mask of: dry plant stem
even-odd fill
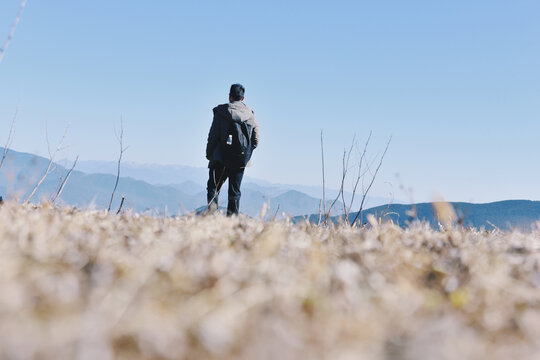
[[[6,50],[12,39],[15,32],[17,26],[22,16],[23,11],[26,5],[27,0],[22,0],[19,9],[19,11],[11,28],[7,38],[3,46],[0,50],[0,64],[2,60]]]
[[[51,154],[49,149],[50,160],[46,170],[42,177],[35,186],[30,194],[23,203],[28,203],[30,200],[34,195],[38,189],[40,185],[41,185],[48,175],[50,171],[52,166],[55,165],[54,160],[57,154],[62,148],[61,146],[66,136],[67,132],[69,128],[69,124],[66,128],[64,133],[55,151]],[[48,134],[47,136],[47,142],[49,146],[48,138]]]
[[[326,215],[330,218],[331,212],[333,207],[341,196],[344,208],[344,212],[346,208],[345,202],[346,203],[344,195],[344,190],[345,182],[349,167],[350,156],[352,152],[355,142],[356,135],[354,135],[351,145],[348,151],[345,148],[344,150],[342,162],[343,169],[342,170],[342,176],[340,188],[338,193],[336,197],[331,204]]]
[[[47,124],[45,130],[47,148],[49,156],[49,159],[53,157],[52,152],[51,154],[50,143],[48,133],[48,129]],[[57,174],[59,178],[61,184],[63,180],[62,177],[62,175],[58,168],[58,166],[54,161],[52,165],[54,168],[54,170]],[[52,172],[52,171],[53,170],[49,171]],[[58,149],[61,150],[63,149]]]
[[[348,225],[349,223],[349,218],[352,208],[356,194],[358,186],[360,181],[363,176],[362,171],[362,166],[366,156],[367,150],[372,134],[371,130],[365,143],[364,148],[359,160],[358,169],[358,173],[353,189],[349,206],[345,214],[345,218]]]
[[[120,213],[122,209],[123,203],[124,205],[125,196],[122,196],[121,202],[118,210],[116,214],[116,215],[120,214]]]
[[[59,189],[51,201],[53,204],[56,200],[61,194],[75,167],[78,161],[79,156],[77,156],[72,166],[61,183]]]
[[[46,123],[45,131],[48,154],[49,154],[49,159],[53,157],[53,156],[51,152],[49,137],[48,132],[48,128]],[[54,171],[56,172],[59,178],[59,184],[58,188],[60,188],[61,184],[63,181],[63,177],[59,169],[57,164],[53,162]],[[52,172],[52,171],[53,170],[49,171]]]
[[[121,117],[120,126],[120,134],[116,136],[119,142],[120,150],[120,151],[117,168],[117,175],[114,188],[112,192],[110,202],[108,207],[107,212],[111,212],[110,211],[114,197],[119,182],[120,174],[121,162],[123,154],[123,153],[128,149],[123,147],[123,120]]]
[[[344,172],[341,185],[341,195],[344,213],[346,212],[346,208],[345,193],[344,189],[345,183],[346,174],[344,169]],[[351,144],[351,147],[347,155],[347,158],[344,167],[348,173],[349,168],[350,155],[351,155],[354,145],[356,142],[356,133],[353,137],[353,140]]]
[[[322,216],[322,200],[320,200],[319,205],[318,219],[318,223],[316,224],[320,225]]]
[[[343,180],[346,176],[346,171],[347,173],[345,161],[346,159],[346,151],[345,149],[343,156],[343,161],[342,159],[343,164],[342,179],[340,188],[336,197],[332,202],[329,207],[328,210],[325,214],[325,218],[329,217],[331,213],[333,207],[343,192],[343,184],[344,180]]]
[[[325,194],[325,172],[324,155],[323,136],[323,132],[321,129],[321,151],[322,171],[322,180],[323,184],[322,195],[322,205],[324,216],[324,222],[326,225],[327,221],[326,205]]]
[[[381,156],[379,163],[375,171],[372,176],[371,180],[367,188],[363,191],[362,198],[362,199],[359,210],[356,215],[351,224],[351,226],[354,226],[358,218],[362,215],[363,207],[366,198],[373,184],[382,165],[386,154],[392,139],[392,137],[391,136],[387,143],[384,151],[382,155]]]
[[[0,161],[0,168],[1,168],[7,156],[8,150],[11,145],[13,137],[14,127],[18,113],[18,109],[17,108],[13,117],[8,135],[8,137],[5,144],[3,153],[2,158]]]
[[[498,227],[490,221],[486,221],[489,225],[493,227],[495,229],[492,231],[496,231],[500,232],[502,231],[498,228],[500,227]]]
[[[207,213],[210,209],[210,205],[214,203],[214,200],[219,196],[221,189],[221,185],[218,190],[216,187],[216,191],[213,197],[208,202],[206,209]],[[220,181],[216,182],[215,173],[215,171],[212,172],[213,180],[214,180],[214,184],[221,184],[221,182],[226,171],[226,167],[223,167],[223,170],[219,178],[219,180]],[[217,210],[219,209],[219,205],[216,209]]]
[[[272,221],[274,221],[276,218],[278,214],[280,207],[279,203],[278,206],[274,215],[271,220]]]

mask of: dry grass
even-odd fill
[[[540,272],[539,268],[540,230],[530,234],[453,230],[437,232],[420,225],[404,230],[390,224],[374,225],[371,229],[330,228],[237,218],[212,217],[156,218],[133,215],[115,216],[96,211],[83,211],[7,203],[0,207],[0,359],[429,359],[538,359],[540,355]]]

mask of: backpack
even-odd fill
[[[245,122],[233,120],[229,120],[229,128],[225,135],[225,138],[222,143],[224,166],[231,168],[241,168],[246,166],[250,159],[252,154],[252,149],[251,136],[253,127]]]

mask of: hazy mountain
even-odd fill
[[[121,197],[125,196],[124,209],[130,208],[139,212],[150,209],[171,214],[193,211],[206,204],[206,169],[177,166],[146,165],[142,166],[122,163],[121,177],[116,191],[112,209],[116,210],[120,203]],[[94,206],[107,209],[116,178],[116,169],[111,162],[84,162],[88,171],[93,170],[98,173],[88,173],[78,170],[74,170],[58,201],[71,205],[82,207]],[[241,211],[251,216],[255,216],[259,214],[264,203],[269,204],[267,214],[273,214],[279,209],[278,215],[283,212],[288,215],[294,216],[318,211],[320,200],[297,191],[289,191],[275,187],[267,187],[248,182],[242,188]],[[10,150],[7,159],[0,171],[0,195],[7,194],[22,200],[26,199],[35,185],[45,172],[49,163],[48,159],[31,154]],[[57,191],[62,179],[68,171],[64,166],[53,164],[51,171],[30,201],[36,202],[40,199],[50,199]],[[227,198],[227,183],[225,183],[220,196],[220,205],[226,206]],[[177,182],[170,185],[163,184],[174,178]],[[144,181],[145,177],[153,182]],[[68,162],[62,161],[68,166]]]
[[[112,208],[118,208],[123,194],[126,199],[124,207],[133,209],[137,211],[143,211],[150,208],[162,211],[166,208],[172,213],[177,213],[180,206],[190,209],[204,203],[181,191],[170,186],[158,186],[127,177],[122,177],[119,182]],[[27,198],[36,184],[46,171],[50,160],[31,154],[18,152],[10,150],[3,166],[0,170],[0,192],[23,200]],[[67,204],[80,207],[94,206],[107,209],[117,176],[105,174],[88,174],[74,170],[61,195],[59,201]],[[50,199],[57,191],[61,182],[67,173],[67,169],[54,163],[48,176],[39,187],[31,201],[36,202],[40,199]]]
[[[205,190],[208,177],[208,169],[204,167],[196,167],[173,165],[142,164],[130,162],[122,162],[121,175],[148,182],[154,185],[169,185],[194,196],[198,185],[201,192]],[[247,190],[256,191],[268,197],[276,197],[292,190],[300,192],[312,198],[318,199],[322,198],[322,186],[317,186],[286,184],[277,184],[245,175],[242,184],[242,191]],[[99,173],[116,175],[117,169],[117,163],[113,161],[78,161],[77,170],[88,173]],[[395,199],[373,196],[368,196],[365,203],[364,208],[382,205],[393,201]],[[331,202],[339,193],[338,189],[326,188],[326,199]],[[361,198],[357,192],[353,210],[359,207]],[[345,195],[346,202],[350,199],[352,194],[346,190]],[[60,163],[68,166],[70,162],[63,159]],[[338,208],[342,210],[342,206]]]
[[[171,186],[189,195],[190,195],[194,196],[206,191],[206,187],[200,184],[194,182],[194,181],[189,180],[183,182],[179,184],[172,184]]]
[[[189,181],[199,184],[205,184],[208,177],[208,169],[204,168],[175,165],[141,164],[130,162],[122,162],[121,167],[121,172],[122,176],[131,177],[135,179],[145,181],[154,185],[159,185],[180,184],[184,182]],[[95,173],[116,175],[117,171],[117,162],[113,161],[79,161],[77,165],[77,170],[87,173]],[[63,159],[60,163],[65,164],[70,162]]]
[[[540,201],[518,200],[508,200],[482,204],[477,204],[462,202],[451,202],[458,218],[462,220],[464,227],[470,227],[492,229],[496,227],[502,230],[518,229],[528,231],[540,218]],[[420,203],[414,205],[417,215],[413,218],[409,215],[413,205],[393,204],[375,207],[363,211],[362,218],[362,222],[365,222],[368,214],[372,214],[377,218],[381,218],[387,221],[391,220],[395,223],[401,226],[405,226],[412,221],[418,220],[427,222],[434,228],[438,228],[438,222],[433,210],[432,203]],[[318,215],[314,214],[309,217],[311,221],[318,221]],[[333,217],[332,220],[337,222],[342,221],[342,217]],[[351,221],[357,215],[354,213],[349,216]],[[303,217],[296,217],[293,221],[300,221]]]
[[[206,169],[177,166],[146,165],[122,164],[122,177],[119,182],[112,208],[117,210],[122,196],[126,198],[124,208],[142,211],[149,209],[174,214],[184,211],[192,211],[206,204],[205,184],[206,178]],[[310,219],[315,222],[318,217],[320,199],[297,190],[288,189],[286,185],[273,184],[263,181],[249,179],[242,188],[241,211],[251,216],[258,215],[264,203],[269,204],[267,217],[283,213],[297,217],[293,220],[299,221],[303,214],[311,214]],[[484,204],[476,204],[461,202],[451,203],[465,226],[507,229],[516,228],[527,230],[540,218],[540,201],[511,200]],[[80,207],[94,206],[100,208],[107,208],[116,179],[111,162],[85,162],[94,165],[94,170],[102,173],[87,173],[77,170],[73,172],[60,198],[60,202]],[[22,200],[26,199],[47,168],[50,160],[31,154],[10,150],[3,166],[0,170],[0,195],[14,196]],[[412,205],[396,204],[373,207],[363,211],[363,222],[369,213],[403,226],[412,220],[425,221],[436,227],[437,221],[430,203],[415,204],[416,216],[413,220],[406,212],[411,209]],[[31,200],[35,202],[41,198],[50,199],[57,191],[62,178],[66,176],[67,168],[53,163],[50,173]],[[225,184],[220,197],[220,206],[226,206],[227,184]],[[342,203],[336,202],[332,215],[337,215],[342,208]],[[173,185],[155,184],[175,179]],[[155,183],[141,180],[145,177]],[[339,217],[333,217],[332,221],[339,221]],[[138,176],[138,180],[127,175]],[[351,219],[357,214],[353,212]]]

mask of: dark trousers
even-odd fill
[[[207,183],[207,199],[209,208],[218,207],[218,198],[221,187],[227,178],[229,180],[228,195],[228,201],[227,214],[228,216],[239,213],[239,205],[241,194],[240,187],[244,172],[244,168],[232,168],[230,169],[218,162],[211,164],[209,171],[209,179]]]

